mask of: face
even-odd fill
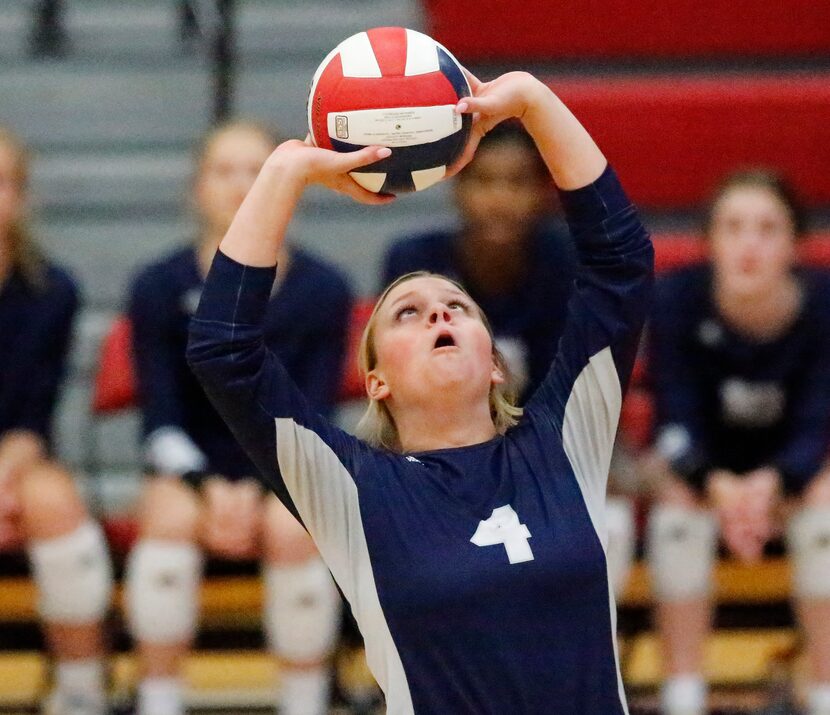
[[[516,141],[504,141],[480,148],[475,158],[455,183],[456,201],[465,223],[483,237],[495,243],[508,244],[521,239],[539,219],[550,199],[550,186],[535,170],[537,160],[529,148]]]
[[[20,216],[24,207],[24,197],[18,174],[18,157],[13,148],[0,141],[0,237],[4,236],[8,231],[10,227]]]
[[[477,399],[489,400],[490,385],[504,381],[503,376],[494,363],[492,340],[475,303],[462,291],[448,281],[434,277],[418,277],[403,282],[391,290],[377,312],[374,330],[376,365],[366,377],[367,391],[371,399],[386,400],[390,409],[409,404],[433,403],[450,395],[460,400]]]
[[[787,207],[773,192],[766,188],[745,186],[730,189],[715,203],[710,230],[711,253],[718,279],[725,282],[733,291],[747,295],[758,294],[788,275],[796,258],[794,226]]]
[[[267,138],[255,130],[247,128],[232,128],[216,136],[207,146],[195,181],[194,192],[197,207],[210,232],[224,234],[229,227],[239,207],[273,148]]]

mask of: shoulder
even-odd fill
[[[799,271],[803,286],[806,293],[808,310],[810,321],[817,323],[827,330],[830,325],[830,272],[824,269],[814,268],[806,268]]]
[[[56,297],[70,298],[76,302],[79,298],[79,292],[78,283],[70,272],[63,267],[53,263],[47,263],[45,266],[45,273],[47,289],[49,294]]]
[[[169,286],[172,279],[181,274],[193,265],[194,259],[193,246],[179,246],[148,263],[141,266],[134,273],[132,282],[133,290],[140,287],[153,286]]]
[[[309,291],[310,296],[322,296],[325,300],[338,299],[351,300],[351,286],[345,273],[331,262],[303,248],[293,247],[291,251],[291,261],[287,278],[286,284],[295,285],[299,283]]]
[[[678,310],[681,306],[687,307],[696,303],[700,304],[708,298],[711,288],[711,267],[707,264],[698,264],[668,272],[658,277],[655,283],[655,298],[664,301],[654,307],[660,311],[666,310],[673,311]]]

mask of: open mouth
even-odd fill
[[[437,338],[435,342],[434,349],[446,347],[455,347],[456,345],[454,340],[452,336],[448,333],[441,333]]]

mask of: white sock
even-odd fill
[[[704,715],[706,711],[707,687],[702,677],[695,674],[673,676],[667,679],[663,686],[661,695],[662,705],[664,715]]]
[[[70,660],[61,660],[56,663],[54,673],[56,690],[63,694],[82,695],[91,701],[104,703],[105,698],[104,675],[104,664],[102,659],[93,657],[88,659]]]
[[[330,683],[330,673],[327,664],[313,669],[305,669],[299,670],[286,667],[281,672],[281,684],[279,696],[280,715],[325,715],[328,711],[328,707]]]
[[[818,683],[809,686],[807,698],[808,702],[808,715],[830,715],[830,683]]]
[[[178,677],[150,677],[143,680],[139,685],[137,715],[184,715],[183,688],[181,681]]]

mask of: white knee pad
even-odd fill
[[[609,578],[615,597],[621,596],[627,581],[634,555],[635,541],[634,514],[631,502],[627,499],[619,497],[609,497],[606,504],[606,521],[607,539],[606,556]]]
[[[333,651],[339,627],[341,601],[328,568],[318,557],[301,564],[283,565],[268,564],[264,569],[265,593],[265,628],[272,650],[287,661],[300,663],[322,661]]]
[[[830,507],[813,507],[802,510],[793,517],[788,527],[787,538],[793,564],[793,582],[795,593],[799,598],[814,599],[830,599]]]
[[[717,543],[717,526],[713,516],[703,511],[665,505],[656,505],[652,511],[649,521],[647,539],[647,547],[652,583],[656,597],[663,601],[682,601],[709,596],[712,589],[712,573]]]
[[[39,594],[38,611],[46,621],[76,625],[100,621],[105,615],[109,605],[113,586],[113,577],[111,564],[104,535],[98,524],[89,520],[67,535],[49,539],[34,540],[30,543],[28,552]]]
[[[200,551],[192,544],[163,540],[147,539],[139,542],[130,553],[126,571],[126,614],[131,633],[136,640],[158,644],[175,644],[189,641],[195,632],[198,610],[199,584],[201,579],[202,559]]]

